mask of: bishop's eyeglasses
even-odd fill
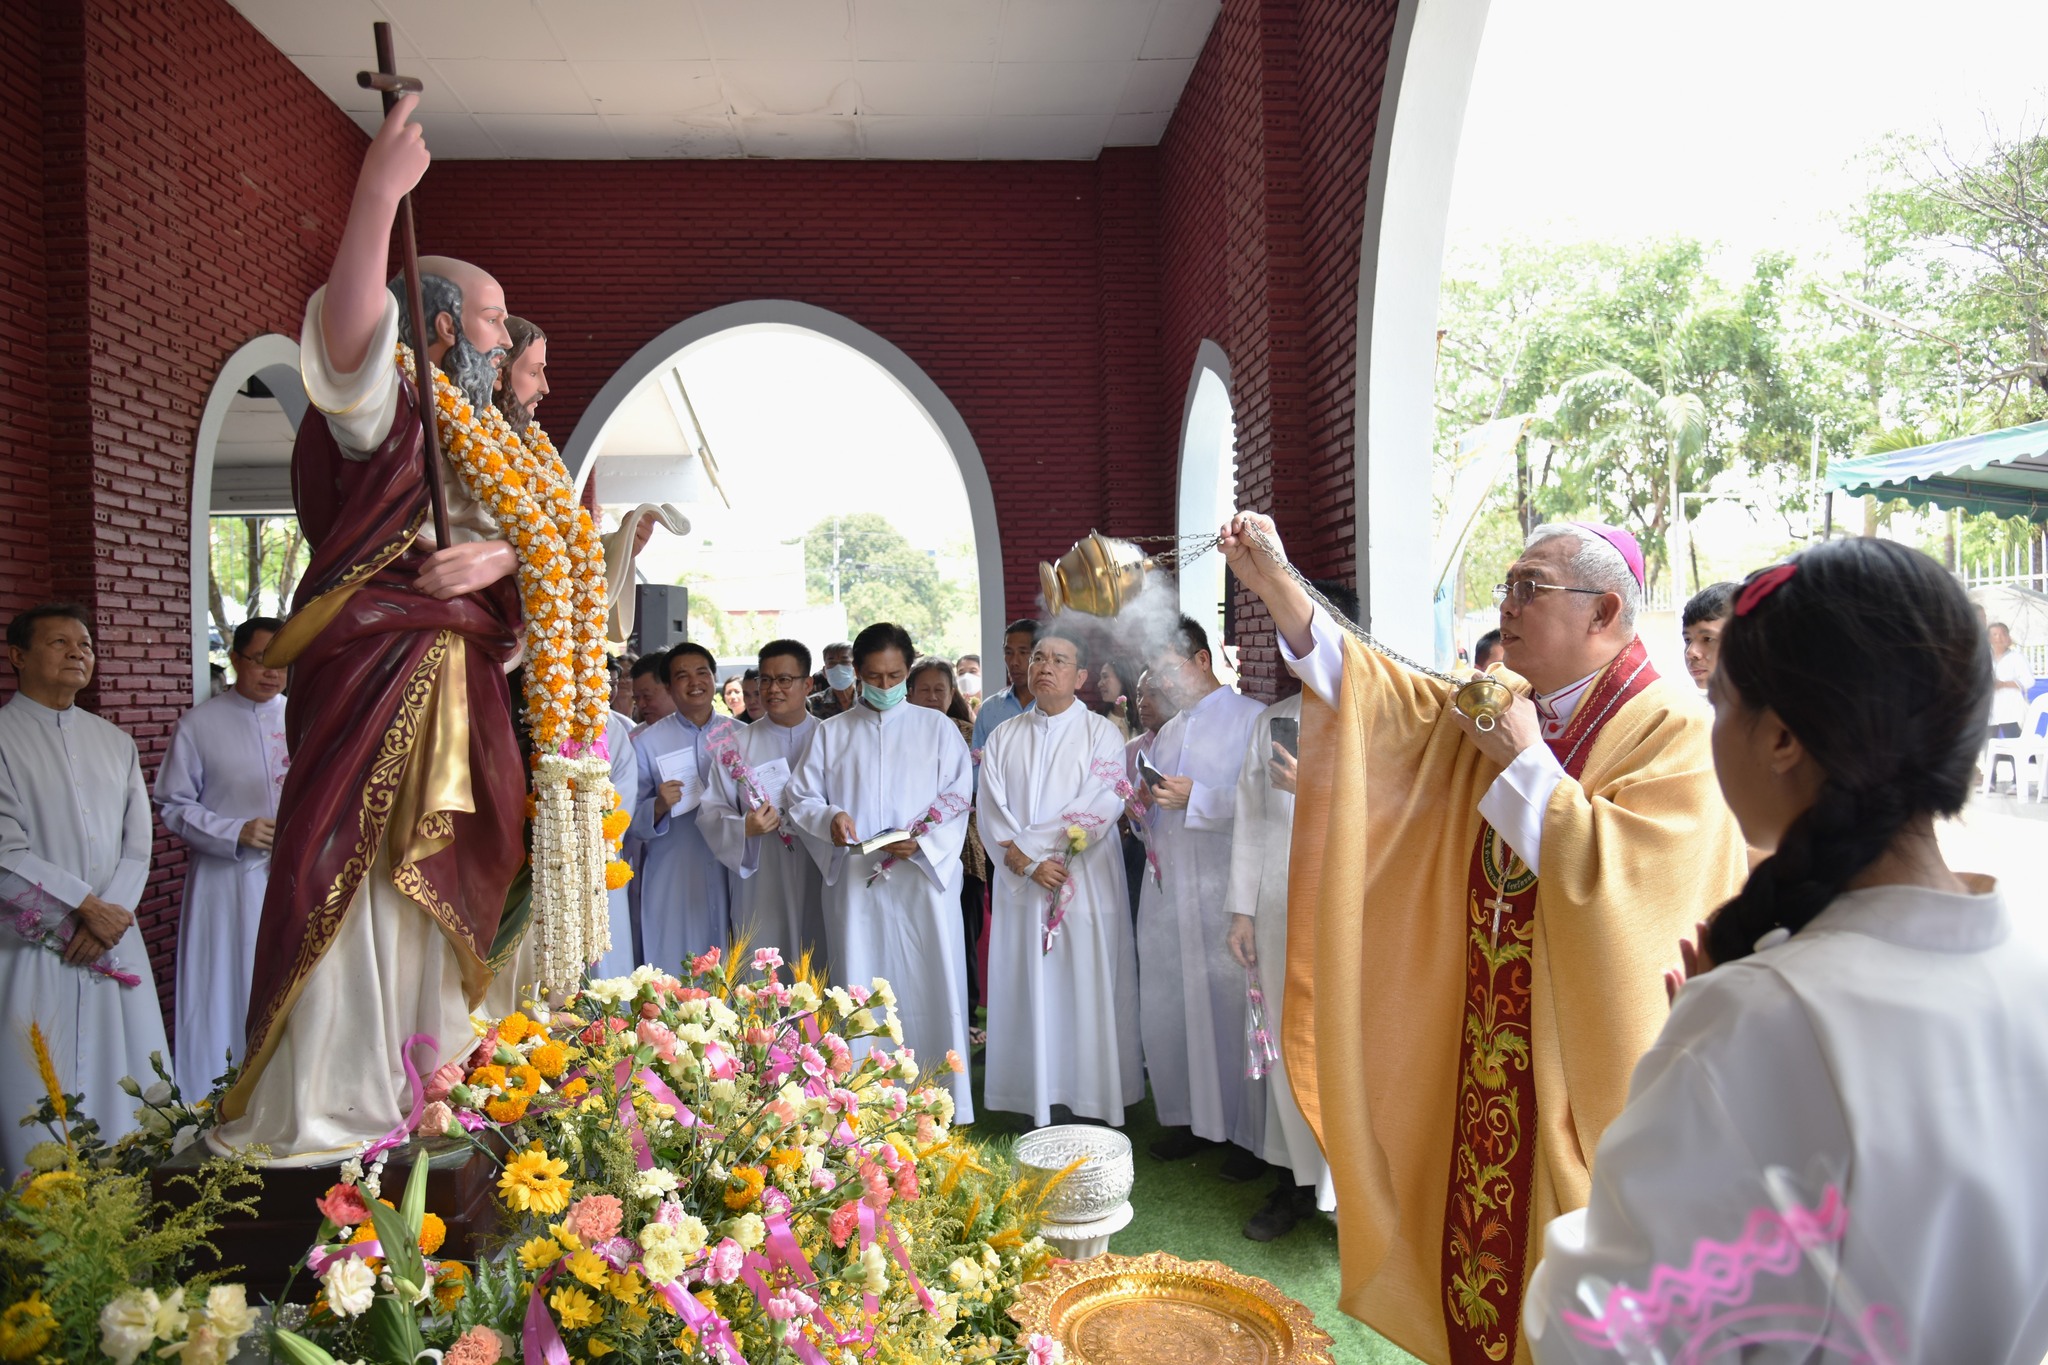
[[[1492,591],[1492,599],[1497,606],[1511,601],[1517,611],[1524,609],[1532,602],[1539,591],[1552,591],[1592,595],[1605,595],[1605,590],[1548,584],[1525,578],[1512,583],[1496,584]]]

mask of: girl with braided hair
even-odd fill
[[[1993,686],[1983,631],[1958,583],[1930,558],[1896,543],[1860,538],[1827,543],[1751,576],[1737,592],[1709,692],[1718,783],[1752,847],[1765,853],[1740,892],[1712,913],[1658,1041],[1635,1069],[1627,1106],[1598,1144],[1589,1207],[1553,1220],[1523,1318],[1536,1361],[1632,1358],[1627,1338],[1705,1347],[1716,1331],[1748,1333],[1742,1361],[1819,1360],[1821,1330],[1760,1331],[1796,1286],[1822,1285],[1821,1323],[1872,1361],[2037,1365],[2048,1352],[2048,1167],[2034,1146],[2048,1116],[2048,957],[2018,939],[1996,884],[1945,864],[1934,823],[1964,808]],[[1770,1247],[1801,1252],[1771,1264]]]

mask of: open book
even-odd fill
[[[913,839],[913,835],[907,831],[899,828],[882,832],[866,839],[853,846],[862,855],[872,854],[892,844]]]

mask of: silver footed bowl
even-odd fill
[[[1046,1203],[1046,1217],[1057,1223],[1083,1224],[1103,1219],[1127,1202],[1135,1179],[1130,1139],[1113,1129],[1093,1125],[1077,1124],[1040,1128],[1018,1139],[1014,1151],[1023,1178],[1047,1180],[1079,1159],[1083,1162],[1053,1190]]]

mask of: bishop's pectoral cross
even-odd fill
[[[1484,907],[1493,911],[1490,945],[1495,950],[1498,946],[1498,936],[1502,913],[1510,907],[1510,903],[1504,890],[1498,891],[1489,899],[1483,902]]]

